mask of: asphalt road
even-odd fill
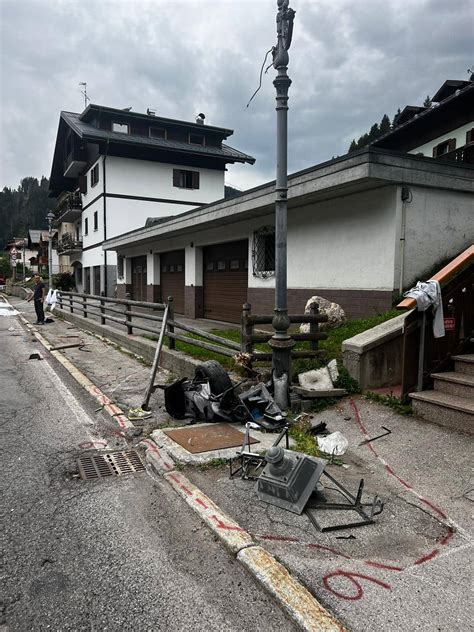
[[[1,468],[2,556],[0,618],[0,632],[48,630],[180,630],[293,630],[294,626],[246,572],[222,547],[188,507],[164,481],[143,473],[91,482],[75,479],[76,459],[81,452],[81,444],[104,439],[110,448],[119,449],[127,447],[112,420],[95,411],[96,406],[76,384],[19,323],[16,317],[0,315],[0,427],[2,451]],[[27,359],[36,351],[45,357],[41,360]]]

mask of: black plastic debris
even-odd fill
[[[239,395],[240,400],[246,409],[251,420],[266,430],[278,430],[284,427],[286,423],[286,416],[277,405],[270,393],[264,384],[257,384],[256,386]]]

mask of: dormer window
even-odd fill
[[[116,122],[112,122],[112,131],[125,134],[129,134],[129,125],[127,124]]]
[[[165,129],[161,128],[154,127],[150,127],[149,130],[149,134],[150,138],[167,139],[167,132]]]
[[[189,143],[204,146],[205,144],[205,139],[204,135],[200,134],[196,134],[190,133],[189,136]]]

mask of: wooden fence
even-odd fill
[[[103,325],[110,323],[115,326],[122,326],[130,336],[135,330],[155,335],[159,334],[166,304],[131,300],[127,298],[123,299],[72,292],[58,291],[58,303],[61,310],[79,314],[85,318],[93,318]],[[177,340],[227,357],[233,357],[240,352],[250,353],[251,361],[267,361],[272,359],[272,351],[257,351],[254,346],[258,343],[267,343],[272,336],[272,332],[254,331],[257,325],[271,325],[274,315],[256,315],[251,313],[251,307],[248,303],[243,306],[240,343],[230,340],[176,320],[174,316],[174,305],[172,297],[168,297],[168,316],[166,333],[169,348],[174,349]],[[292,338],[296,341],[309,341],[309,348],[290,352],[292,358],[307,358],[316,357],[324,353],[318,349],[318,341],[326,339],[328,334],[319,331],[319,324],[327,321],[327,316],[320,314],[317,305],[313,305],[310,314],[289,315],[290,323],[295,324],[309,323],[309,333],[292,333]],[[197,337],[188,337],[186,333]]]

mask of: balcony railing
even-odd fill
[[[458,164],[463,164],[474,165],[474,141],[461,147],[457,149],[446,153],[441,155],[435,159],[448,162],[454,162]]]
[[[79,219],[82,212],[82,200],[81,195],[78,191],[73,193],[68,193],[59,201],[55,211],[56,219],[60,222],[71,222]]]
[[[63,255],[72,254],[77,252],[81,252],[83,245],[82,240],[78,240],[70,233],[64,233],[61,237],[58,243],[57,249],[58,255]]]

